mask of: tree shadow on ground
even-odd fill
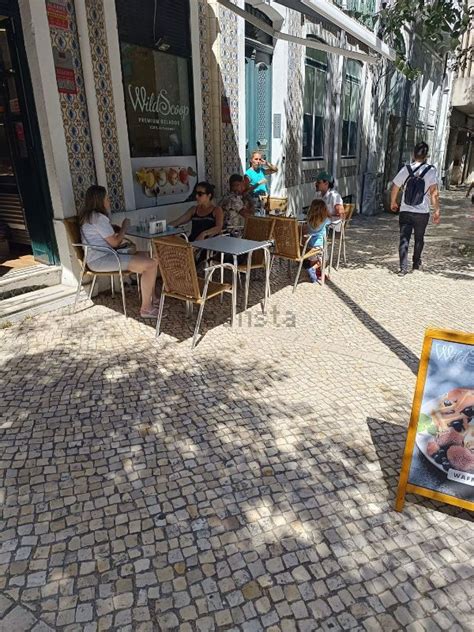
[[[280,585],[288,618],[297,616],[291,606],[298,599],[310,629],[346,629],[383,612],[378,597],[366,583],[389,577],[410,587],[421,572],[427,579],[427,594],[438,586],[429,583],[430,574],[444,568],[444,562],[427,558],[414,563],[405,547],[392,542],[405,531],[406,516],[417,516],[412,507],[403,517],[393,512],[384,486],[374,475],[378,457],[356,427],[331,413],[320,415],[303,392],[299,397],[279,360],[258,359],[252,362],[202,358],[191,364],[164,345],[154,362],[146,338],[131,349],[118,338],[113,351],[98,350],[95,339],[65,331],[64,342],[37,354],[23,351],[7,359],[1,369],[0,434],[5,456],[3,509],[8,541],[16,539],[25,506],[34,517],[31,558],[44,557],[44,546],[53,536],[58,545],[48,558],[44,590],[54,592],[55,585],[73,595],[79,576],[87,577],[97,609],[130,577],[136,592],[132,598],[146,605],[158,628],[180,612],[176,586],[184,581],[199,612],[204,602],[210,611],[230,608],[235,626],[257,620],[256,601]],[[34,598],[17,580],[24,566],[7,567],[8,589],[50,625],[58,625],[59,607]],[[270,603],[262,617],[263,626],[273,624],[280,608]],[[347,591],[346,606],[332,612],[326,605]],[[451,601],[448,608],[461,619],[465,616]],[[424,517],[434,527],[437,517],[429,514]],[[444,532],[433,537],[442,548]],[[91,562],[90,575],[85,572],[84,562]],[[116,613],[115,627],[124,616]],[[456,584],[461,597],[463,581]]]

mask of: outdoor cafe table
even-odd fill
[[[126,230],[126,235],[146,240],[148,241],[148,248],[151,256],[153,256],[153,249],[152,245],[153,239],[157,238],[166,237],[174,235],[186,235],[186,232],[183,227],[167,227],[165,231],[154,233],[150,233],[147,231],[141,231],[138,226],[131,226]]]
[[[266,302],[270,292],[269,274],[270,272],[270,253],[269,249],[272,245],[272,241],[258,241],[228,236],[221,235],[198,241],[190,242],[194,248],[221,253],[221,263],[225,254],[233,256],[233,278],[232,289],[233,297],[232,324],[235,324],[236,314],[237,292],[238,257],[242,255],[248,255],[247,262],[246,299],[248,295],[248,288],[251,266],[251,258],[254,251],[263,249],[265,260],[265,290],[263,310],[266,313]],[[223,269],[221,269],[221,283],[223,280]]]

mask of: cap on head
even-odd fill
[[[333,181],[333,176],[329,173],[326,171],[322,171],[318,173],[316,177],[316,181],[326,181],[330,183],[334,182]]]

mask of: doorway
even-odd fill
[[[246,151],[248,159],[252,151],[258,149],[267,160],[271,162],[272,102],[272,76],[273,38],[250,23],[245,22],[245,52],[246,110]],[[272,22],[268,16],[251,5],[245,4],[245,10],[272,26]]]
[[[37,263],[55,264],[59,262],[52,224],[52,210],[30,77],[23,40],[18,3],[0,0],[0,277],[8,273],[10,269],[28,267]]]

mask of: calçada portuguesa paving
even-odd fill
[[[72,315],[69,308],[30,319],[1,330],[0,503],[0,630],[71,631],[316,630],[473,630],[472,591],[474,536],[471,513],[410,496],[401,515],[393,507],[423,334],[427,325],[472,331],[472,209],[461,193],[451,192],[443,197],[443,225],[428,230],[424,272],[396,277],[397,217],[356,218],[348,233],[349,266],[339,269],[325,289],[302,281],[293,295],[286,265],[277,265],[272,276],[272,297],[268,319],[259,318],[262,280],[252,282],[250,308],[234,330],[226,326],[230,301],[210,303],[204,314],[202,341],[191,353],[192,324],[185,323],[183,305],[170,301],[165,309],[162,340],[155,342],[153,324],[122,316],[119,299],[104,294]],[[130,313],[137,314],[135,287],[127,290]]]

